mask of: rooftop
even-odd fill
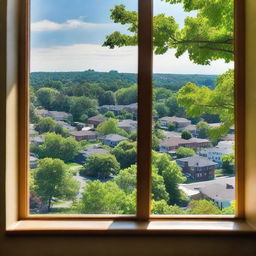
[[[235,177],[220,177],[222,178],[217,178],[213,180],[199,182],[188,184],[180,184],[179,187],[188,195],[192,195],[198,193],[198,191],[210,198],[214,199],[215,200],[226,200],[230,201],[235,200]]]
[[[117,134],[110,134],[105,137],[106,140],[117,141],[127,140],[129,138],[122,136],[121,136]]]
[[[98,115],[88,118],[88,121],[102,122],[106,120],[107,120],[107,118],[101,115]]]
[[[87,130],[82,130],[80,131],[76,131],[69,133],[73,136],[83,136],[96,135],[97,133],[93,131]]]
[[[211,166],[216,165],[216,163],[208,159],[208,158],[196,155],[195,156],[183,158],[177,160],[177,164],[179,162],[184,162],[188,163],[188,166],[191,167],[200,167]]]
[[[191,122],[191,121],[185,118],[177,117],[175,116],[171,117],[165,116],[167,117],[163,117],[158,120],[164,121],[171,122]]]

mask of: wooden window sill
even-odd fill
[[[150,234],[226,234],[249,234],[256,233],[256,229],[251,226],[250,224],[243,220],[168,220],[170,221],[162,220],[154,220],[147,222],[130,221],[100,220],[87,221],[75,220],[21,220],[8,227],[6,231],[9,234],[57,234],[55,233],[64,234],[141,234],[145,235]]]

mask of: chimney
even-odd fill
[[[234,189],[234,186],[230,184],[226,183],[226,189]]]

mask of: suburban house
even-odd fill
[[[88,157],[92,155],[105,154],[109,154],[109,151],[101,147],[103,146],[99,145],[90,145],[92,146],[88,146],[86,149],[79,151],[79,153],[75,156],[74,161],[75,162],[79,164],[83,164],[87,161]]]
[[[70,133],[70,135],[74,137],[77,141],[86,140],[91,142],[95,142],[99,137],[99,134],[96,132],[88,130],[82,130],[80,131],[75,131]]]
[[[136,103],[132,103],[134,104],[124,105],[124,110],[125,110],[130,113],[132,113],[136,115],[137,115],[138,108],[138,104]]]
[[[223,148],[214,147],[212,148],[208,148],[203,150],[198,154],[201,156],[207,157],[209,159],[217,163],[218,163],[218,167],[220,167],[222,163],[222,156],[232,153],[234,153],[234,150],[231,148],[227,148],[223,147]]]
[[[30,143],[32,143],[38,146],[44,143],[45,139],[44,135],[38,135],[40,136],[36,136],[30,137]]]
[[[215,175],[214,171],[216,167],[216,163],[212,161],[207,158],[201,156],[195,155],[195,156],[178,159],[176,161],[178,165],[182,168],[182,171],[186,177],[188,177],[194,180],[203,180],[214,179]]]
[[[34,124],[29,124],[29,135],[31,136],[35,136],[39,134],[34,128]]]
[[[49,116],[53,118],[53,119],[57,121],[72,120],[72,115],[69,113],[58,111],[49,111]]]
[[[218,207],[222,209],[226,207],[230,206],[232,201],[235,200],[235,177],[225,177],[221,178],[218,178],[214,180],[205,181],[188,184],[180,184],[179,187],[189,198],[195,200],[199,200],[204,198],[209,199],[215,202]]]
[[[175,138],[176,137],[177,138],[181,138],[181,133],[173,131],[169,131],[163,130],[162,129],[164,137],[167,139],[171,138]]]
[[[49,117],[49,111],[45,109],[35,109],[35,114],[40,116],[43,117]]]
[[[30,160],[30,169],[34,169],[37,168],[38,162],[39,159],[35,156],[34,155],[30,155],[29,162]]]
[[[102,113],[106,113],[104,112],[110,111],[114,112],[116,114],[121,114],[121,112],[125,110],[126,111],[130,113],[132,113],[136,115],[137,113],[138,106],[137,103],[132,103],[134,104],[124,105],[103,105],[99,107],[98,106],[98,110]]]
[[[222,137],[222,140],[225,141],[234,141],[235,139],[235,135],[233,134],[227,134],[226,136]]]
[[[174,116],[172,117],[163,117],[159,119],[160,124],[162,128],[168,128],[168,124],[171,123],[173,123],[175,125],[176,129],[180,129],[188,126],[191,125],[191,121],[185,118],[183,118]]]
[[[197,129],[196,125],[193,125],[191,124],[185,127],[179,128],[176,130],[181,131],[186,130],[190,132],[194,137],[197,137],[198,133],[197,134]]]
[[[121,113],[124,108],[124,106],[122,105],[101,105],[103,106],[99,106],[98,108],[101,113],[105,113],[109,111],[113,112],[113,113],[118,115],[119,114]]]
[[[122,141],[127,140],[129,139],[123,136],[121,136],[117,134],[110,134],[104,137],[106,138],[103,139],[103,143],[109,146],[114,147],[120,143]]]
[[[62,126],[62,127],[66,129],[70,132],[72,132],[76,131],[76,128],[68,123],[64,121],[57,121],[58,124]]]
[[[107,118],[101,115],[98,115],[88,118],[87,123],[91,125],[93,125],[94,129],[95,128],[101,123],[107,120]]]
[[[118,128],[120,128],[124,130],[128,133],[130,133],[136,131],[137,131],[137,121],[135,121],[130,119],[126,119],[124,120],[120,120],[118,123]]]
[[[161,142],[160,143],[160,150],[158,150],[162,153],[167,153],[170,151],[174,151],[178,149],[180,147],[184,147],[191,148],[195,150],[208,147],[211,145],[210,141],[207,139],[192,138],[188,140],[183,139],[178,137],[172,137],[167,139],[166,139]]]

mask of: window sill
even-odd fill
[[[126,221],[101,220],[97,221],[65,220],[21,220],[8,227],[6,231],[9,234],[57,234],[55,233],[64,234],[113,234],[111,235],[120,234],[137,234],[141,235],[154,234],[162,235],[167,234],[256,234],[256,229],[245,221],[241,220],[174,220],[170,221],[162,220],[153,220],[148,222]]]

